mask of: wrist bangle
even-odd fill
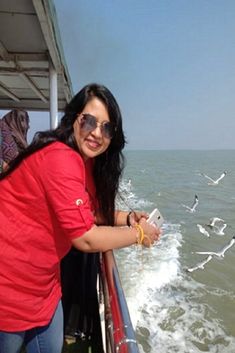
[[[130,211],[127,216],[126,221],[128,227],[132,226],[131,225],[130,220],[130,216],[132,212],[133,211]]]

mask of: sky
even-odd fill
[[[88,83],[93,82],[103,83],[113,92],[121,108],[128,149],[235,149],[235,0],[78,0],[54,0],[56,8],[66,59],[75,93]]]
[[[235,0],[84,0],[54,0],[67,64],[75,93],[90,82],[102,83],[110,89],[116,98],[122,111],[124,130],[128,143],[126,149],[141,149],[171,150],[180,149],[235,149],[235,6]],[[31,136],[36,127],[33,113],[31,113]],[[46,127],[48,121],[45,117]]]

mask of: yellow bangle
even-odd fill
[[[139,224],[135,224],[134,226],[137,230],[138,232],[136,240],[136,242],[138,245],[142,245],[144,238],[145,237],[143,229]]]

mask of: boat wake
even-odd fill
[[[235,337],[226,332],[222,320],[216,319],[213,306],[207,303],[214,303],[215,295],[219,310],[223,311],[223,303],[230,303],[231,308],[235,302],[235,294],[218,288],[210,287],[208,283],[204,284],[194,279],[192,275],[185,271],[185,265],[181,266],[185,261],[182,245],[186,246],[182,235],[185,230],[184,222],[175,224],[165,223],[161,240],[150,249],[133,247],[116,251],[115,255],[121,280],[129,309],[131,318],[141,353],[172,353],[176,352],[187,353],[197,353],[207,351],[213,353],[221,352],[226,353],[234,353]],[[150,209],[154,206],[147,201],[136,197],[132,183],[125,182],[123,185],[126,193],[126,199],[134,209]]]
[[[207,351],[214,353],[218,352],[218,347],[225,353],[232,353],[235,342],[235,338],[227,335],[223,328],[222,322],[209,321],[208,317],[213,316],[213,310],[205,304],[209,296],[217,295],[218,299],[235,301],[235,295],[222,290],[208,287],[196,281],[185,273],[180,263],[181,258],[180,251],[183,240],[180,224],[165,224],[163,236],[159,243],[150,249],[130,248],[119,250],[116,255],[117,263],[131,318],[141,353],[154,353],[158,352],[165,353],[171,352],[192,353]]]

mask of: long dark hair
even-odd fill
[[[74,135],[73,125],[79,113],[81,113],[85,106],[92,98],[96,97],[101,100],[107,109],[110,120],[116,127],[115,133],[107,150],[99,156],[95,157],[94,168],[93,172],[96,189],[96,196],[98,200],[101,215],[107,225],[114,225],[114,218],[115,200],[118,190],[120,178],[124,167],[124,158],[122,151],[125,145],[125,138],[122,126],[122,116],[117,101],[111,92],[103,85],[93,83],[86,86],[77,93],[65,108],[64,115],[56,129],[36,133],[31,144],[19,155],[11,162],[8,170],[0,176],[0,180],[17,168],[22,160],[51,143],[57,141],[62,142],[69,146],[79,153],[78,147]]]

